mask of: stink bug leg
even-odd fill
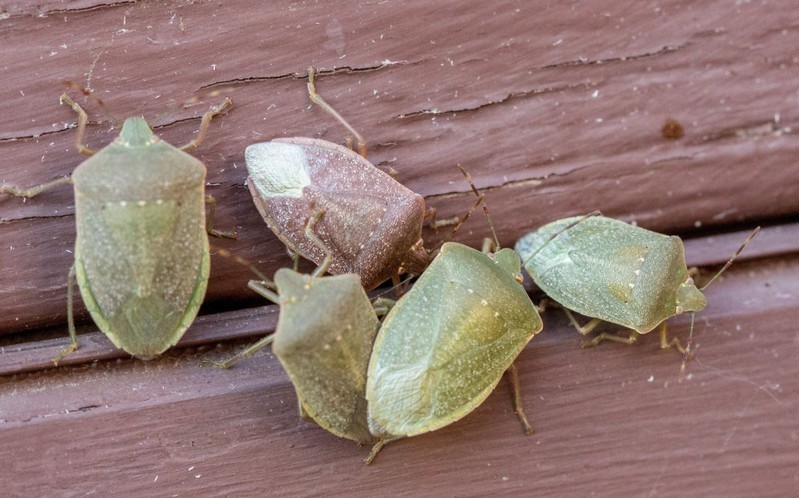
[[[206,221],[205,229],[208,234],[216,237],[233,239],[237,238],[237,232],[233,231],[221,231],[213,228],[216,206],[216,201],[214,197],[210,195],[205,195],[205,202],[209,209]]]
[[[89,156],[95,155],[96,151],[88,147],[83,144],[83,137],[88,120],[88,115],[80,106],[65,93],[60,96],[60,100],[62,103],[66,103],[75,111],[78,116],[78,123],[76,133],[76,144],[79,153]]]
[[[87,147],[83,143],[83,137],[88,119],[86,112],[66,94],[60,95],[60,103],[67,103],[78,115],[78,120],[75,143],[79,153],[89,156],[95,155],[96,151]],[[7,184],[0,185],[0,193],[9,193],[15,196],[27,198],[31,198],[58,185],[72,183],[72,176],[61,178],[33,187],[25,189],[15,186]]]
[[[67,313],[68,331],[70,340],[70,344],[60,351],[53,359],[53,363],[57,366],[63,357],[73,352],[78,348],[76,328],[74,322],[74,290],[73,292],[75,281],[75,264],[73,263],[68,273],[67,292]]]
[[[519,381],[518,370],[514,363],[511,363],[506,372],[512,393],[514,410],[520,421],[526,434],[531,435],[535,432],[528,420],[523,408],[523,404],[520,380]],[[484,211],[489,225],[495,238],[485,238],[483,242],[482,253],[486,255],[490,255],[501,249],[486,205],[483,202]],[[469,174],[461,168],[472,188],[478,196],[479,201],[484,201],[484,196],[476,188]],[[520,272],[516,277],[517,282],[522,283],[523,281]],[[536,312],[539,313],[539,307],[535,307]]]
[[[632,345],[636,343],[640,334],[633,330],[627,337],[605,332],[598,333],[592,340],[585,340],[581,342],[581,347],[586,348],[596,346],[605,340],[609,341]],[[563,308],[572,324],[581,335],[586,335],[592,332],[594,328],[603,322],[598,319],[592,319],[586,325],[580,326],[572,314],[568,309]],[[661,346],[663,347],[665,332],[665,327],[662,327],[661,336]],[[683,348],[678,341],[675,345],[678,350],[682,352]],[[672,347],[673,340],[671,344],[666,340],[666,348]]]
[[[520,420],[527,435],[531,435],[535,432],[533,428],[530,424],[523,409],[523,405],[521,391],[521,387],[518,374],[518,370],[514,363],[512,363],[506,372],[513,392],[513,400],[514,410]]]
[[[260,280],[249,280],[248,287],[260,295],[276,304],[280,304],[280,300],[278,294],[274,291],[275,287],[274,283],[261,273],[253,264],[237,255],[232,255],[229,251],[220,248],[214,247],[218,255],[232,259],[238,263],[249,268]],[[271,334],[251,345],[235,355],[225,360],[220,362],[208,360],[201,360],[202,364],[224,369],[228,369],[241,360],[256,353],[264,347],[271,344],[273,342],[275,334]]]
[[[307,85],[310,99],[316,104],[330,114],[346,128],[357,143],[356,147],[358,154],[365,158],[367,157],[367,151],[366,142],[363,136],[337,111],[324,100],[317,92],[315,86],[316,68],[312,67],[308,67],[307,71],[308,75],[308,81]],[[347,143],[352,147],[351,139],[348,138]]]
[[[195,138],[185,145],[179,148],[182,151],[187,152],[196,149],[204,139],[206,133],[212,119],[233,104],[230,98],[226,98],[221,104],[205,113],[202,117],[200,127]],[[207,194],[204,199],[209,210],[206,220],[206,230],[208,234],[218,237],[235,239],[238,234],[234,231],[221,231],[213,228],[214,219],[215,217],[216,201],[213,196]]]
[[[248,287],[255,292],[276,304],[281,305],[280,295],[275,291],[276,285],[259,272],[256,267],[241,257],[233,256],[236,261],[248,267],[259,276],[260,281],[252,280],[248,281]],[[242,359],[252,355],[273,342],[275,334],[271,334],[248,347],[234,356],[222,362],[205,361],[202,362],[220,368],[227,369]],[[324,213],[316,209],[309,218],[305,230],[308,237],[320,246],[325,253],[329,253],[326,247],[313,232],[313,228]],[[327,255],[321,265],[317,267],[309,277],[313,279],[322,276],[329,265],[330,259]],[[230,252],[223,250],[218,250],[219,254],[231,258]],[[292,271],[296,273],[296,268]]]
[[[51,188],[59,185],[71,183],[71,177],[62,177],[37,186],[24,189],[14,185],[8,184],[4,184],[0,185],[0,193],[7,193],[18,197],[31,198]]]
[[[206,112],[202,117],[200,127],[194,139],[180,148],[181,151],[186,152],[196,149],[202,142],[212,119],[223,112],[223,111],[232,105],[232,100],[227,96],[224,101],[218,106]]]
[[[428,225],[431,229],[436,230],[441,227],[448,226],[456,225],[462,221],[457,216],[441,220],[437,220],[436,216],[437,210],[433,207],[429,207],[424,215],[430,219]]]

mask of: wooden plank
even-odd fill
[[[56,101],[67,79],[94,90],[109,110],[81,97],[91,117],[86,139],[93,148],[113,140],[117,118],[144,114],[163,139],[179,145],[190,140],[205,109],[228,94],[236,106],[214,123],[196,155],[208,165],[208,191],[219,200],[218,226],[239,231],[238,241],[212,241],[271,272],[290,261],[256,213],[244,184],[243,148],[250,143],[290,135],[344,141],[342,127],[308,102],[304,80],[307,65],[320,66],[319,91],[367,136],[373,163],[398,170],[400,181],[422,194],[444,217],[463,213],[474,198],[455,167],[462,163],[485,193],[503,245],[550,220],[593,210],[686,238],[688,263],[710,267],[722,263],[757,223],[766,227],[728,273],[708,290],[709,307],[696,320],[697,355],[683,384],[677,382],[679,355],[659,351],[657,338],[649,333],[633,348],[611,344],[587,351],[559,311],[545,313],[546,329],[523,353],[518,362],[529,414],[538,432],[529,438],[521,434],[504,385],[470,416],[440,431],[390,445],[371,468],[359,463],[367,451],[298,419],[293,391],[279,364],[267,350],[226,372],[199,366],[202,358],[221,358],[274,327],[277,312],[247,290],[248,270],[222,258],[214,258],[207,304],[179,347],[153,362],[131,361],[114,349],[80,309],[81,349],[56,370],[48,362],[65,343],[65,283],[73,252],[74,210],[71,189],[63,186],[26,202],[0,193],[0,456],[0,484],[7,495],[147,494],[351,494],[367,496],[397,494],[487,495],[495,493],[585,495],[789,495],[797,483],[797,350],[794,346],[799,286],[799,186],[796,89],[799,12],[789,0],[767,3],[674,0],[654,7],[617,2],[570,4],[541,2],[340,2],[336,4],[237,0],[222,3],[46,0],[0,6],[3,84],[0,88],[0,182],[29,186],[70,174],[82,159],[75,151],[75,115]],[[478,215],[456,237],[475,246],[489,232]],[[660,129],[667,118],[679,120],[685,137],[668,141]],[[670,321],[671,332],[684,339],[689,331],[687,316]],[[425,233],[431,248],[447,233]],[[181,107],[194,94],[200,102]]]
[[[206,315],[198,318],[182,338],[177,348],[194,348],[224,340],[249,339],[258,336],[264,336],[274,331],[277,323],[279,308],[275,305],[259,307]],[[70,343],[67,336],[57,339],[39,340],[0,347],[0,375],[8,375],[27,372],[33,372],[54,367],[53,358]],[[131,356],[118,348],[101,332],[94,327],[85,333],[79,333],[79,349],[63,358],[59,364],[63,366],[81,365],[101,360],[127,358]]]
[[[799,356],[795,347],[786,347],[793,339],[799,289],[799,258],[742,263],[707,291],[710,305],[697,319],[697,355],[684,382],[677,383],[680,355],[659,350],[656,334],[645,335],[634,348],[609,343],[593,349],[579,349],[579,337],[557,309],[544,314],[546,330],[533,340],[518,360],[527,409],[537,432],[526,438],[511,410],[509,390],[504,382],[477,411],[445,429],[389,445],[370,468],[360,462],[368,451],[297,418],[295,395],[277,360],[266,350],[226,371],[200,366],[198,354],[172,352],[156,362],[124,360],[8,377],[0,385],[0,457],[6,464],[0,478],[5,494],[77,494],[113,492],[125,494],[244,494],[317,495],[346,492],[363,496],[406,494],[484,495],[495,492],[576,495],[685,495],[785,495],[794,490],[799,471],[796,463]],[[670,332],[684,338],[687,333],[687,316],[672,320]],[[209,356],[222,358],[231,352],[222,348]]]
[[[277,324],[278,308],[275,304],[199,316],[178,344],[177,348],[206,346],[222,341],[261,337],[273,332]],[[68,344],[65,327],[58,327],[64,337],[45,340],[39,339],[0,347],[0,375],[37,371],[53,367],[52,359]],[[747,236],[747,232],[736,232],[719,236],[690,239],[685,242],[688,266],[718,265],[727,261]],[[799,223],[764,229],[739,257],[738,262],[769,256],[778,256],[799,249]],[[79,331],[79,349],[62,360],[61,365],[79,365],[99,360],[127,358],[128,354],[118,349],[92,324]],[[530,292],[537,291],[531,278],[527,278],[525,284]],[[373,294],[387,292],[380,289]]]
[[[341,4],[333,11],[324,5],[275,2],[265,9],[260,2],[242,0],[221,5],[82,1],[65,6],[60,2],[9,5],[0,16],[0,41],[8,54],[0,97],[0,113],[16,118],[0,122],[0,181],[29,186],[69,174],[81,160],[73,145],[75,115],[56,101],[66,78],[96,91],[115,117],[145,114],[165,140],[180,144],[190,139],[204,110],[222,97],[207,95],[213,89],[233,97],[237,107],[215,123],[197,155],[208,165],[208,191],[219,200],[218,225],[239,230],[239,240],[214,242],[262,265],[268,273],[288,263],[284,250],[257,215],[244,186],[243,149],[249,143],[281,136],[312,136],[343,142],[343,128],[307,101],[303,71],[312,63],[323,70],[318,89],[368,137],[373,162],[399,170],[399,179],[422,195],[445,216],[463,213],[472,197],[455,166],[463,163],[487,194],[503,245],[551,219],[596,209],[663,232],[697,235],[742,229],[770,219],[785,220],[799,210],[795,90],[799,69],[792,61],[798,13],[784,0],[773,5],[675,1],[655,10],[621,3],[553,6],[545,2],[461,3]],[[66,185],[27,202],[7,196],[0,197],[0,301],[0,334],[64,325],[65,285],[74,234],[72,195]],[[209,288],[207,305],[215,309],[245,297],[246,269],[216,262]],[[116,135],[110,119],[91,100],[81,99],[92,115],[86,141],[96,148]],[[682,140],[665,140],[660,131],[667,116],[680,120],[686,131]],[[488,231],[477,219],[457,239],[475,245]],[[202,103],[175,109],[193,94],[200,94]]]

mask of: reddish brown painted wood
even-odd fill
[[[559,312],[545,314],[546,331],[521,355],[519,366],[530,416],[539,432],[525,439],[513,417],[504,384],[476,412],[453,426],[388,447],[372,468],[359,464],[366,451],[297,419],[294,394],[278,363],[267,351],[225,373],[197,365],[216,342],[264,335],[274,326],[275,311],[245,289],[248,271],[229,261],[214,257],[207,306],[178,349],[149,364],[122,358],[82,313],[81,349],[64,368],[49,369],[49,359],[65,342],[65,287],[74,239],[73,196],[65,186],[28,201],[0,195],[0,335],[12,334],[0,346],[0,484],[8,495],[108,493],[141,494],[252,494],[255,490],[297,494],[489,494],[497,491],[573,495],[774,495],[797,489],[797,319],[799,287],[799,185],[796,87],[799,10],[788,0],[770,4],[672,1],[666,4],[513,2],[352,2],[345,4],[237,1],[219,3],[78,1],[5,4],[0,10],[0,65],[5,79],[0,88],[0,181],[28,186],[69,174],[82,159],[74,150],[75,116],[57,101],[65,78],[94,89],[116,118],[144,114],[165,140],[179,145],[190,140],[206,107],[229,94],[236,104],[229,114],[215,121],[196,155],[208,165],[208,189],[219,201],[218,226],[239,230],[239,240],[213,242],[272,271],[288,262],[284,250],[261,221],[244,186],[243,149],[247,144],[280,136],[310,136],[343,142],[344,130],[307,100],[303,72],[311,63],[323,69],[318,90],[366,135],[374,163],[395,168],[401,180],[446,216],[461,214],[474,199],[455,166],[462,163],[485,192],[503,245],[548,220],[596,209],[662,232],[686,235],[689,264],[719,265],[757,223],[767,226],[726,277],[708,290],[710,305],[697,321],[698,352],[685,382],[677,384],[678,355],[660,351],[652,333],[633,349],[611,345],[585,351]],[[112,121],[91,100],[80,99],[92,116],[86,140],[95,148],[115,137]],[[475,246],[489,231],[477,215],[456,237]],[[684,125],[685,137],[666,141],[660,129],[669,116]],[[688,321],[680,316],[670,329],[684,339]],[[228,342],[210,356],[222,358],[235,349]],[[49,329],[56,338],[40,342],[37,329]],[[195,93],[200,103],[177,109]],[[429,233],[433,244],[444,234]]]
[[[274,331],[277,324],[278,307],[273,305],[226,312],[214,313],[197,318],[180,342],[179,347],[198,347],[216,343],[220,341],[264,336]],[[0,375],[8,375],[54,368],[53,359],[70,342],[66,336],[59,339],[40,340],[10,345],[0,348]],[[100,360],[130,358],[128,354],[117,348],[95,327],[88,327],[86,333],[79,332],[79,349],[61,360],[60,366],[80,365]]]
[[[578,336],[558,311],[545,313],[546,330],[530,344],[518,360],[528,411],[538,432],[526,438],[511,410],[508,388],[503,382],[485,404],[461,421],[438,432],[406,440],[387,447],[371,468],[359,462],[368,451],[298,419],[293,391],[277,360],[265,351],[225,372],[199,366],[199,356],[175,350],[156,362],[122,360],[6,378],[0,387],[3,402],[0,456],[6,464],[0,478],[7,492],[80,494],[107,490],[111,478],[115,491],[127,494],[156,493],[248,494],[266,490],[283,494],[324,494],[347,491],[373,496],[412,491],[456,495],[477,495],[500,491],[531,494],[664,495],[775,495],[794,490],[799,471],[796,465],[799,356],[795,348],[799,258],[741,264],[707,292],[711,305],[697,320],[697,354],[683,383],[677,383],[680,355],[660,351],[654,334],[645,335],[635,348],[611,344],[581,351]],[[672,321],[671,332],[685,338],[688,323],[685,317]],[[227,348],[210,356],[220,358],[231,353]]]
[[[195,347],[211,345],[221,341],[247,338],[254,339],[272,333],[277,323],[278,308],[274,305],[255,307],[200,316],[190,328],[180,342],[178,347]],[[69,342],[65,334],[61,339],[37,340],[5,346],[0,351],[0,376],[53,368],[52,360]],[[685,242],[689,266],[717,265],[725,262],[735,251],[748,234],[741,231],[720,236],[689,240]],[[130,355],[118,349],[92,324],[80,330],[80,349],[62,360],[62,365],[79,365],[98,360],[126,358]],[[799,239],[799,224],[763,229],[757,239],[737,261],[744,261],[759,257],[780,255],[789,250],[796,250],[795,244]],[[530,291],[535,292],[535,285],[528,278],[525,283]]]
[[[69,174],[81,160],[73,144],[75,115],[56,101],[66,78],[95,90],[117,117],[144,113],[168,142],[187,143],[208,105],[221,99],[206,95],[212,89],[233,97],[237,107],[214,124],[197,155],[208,164],[209,192],[219,200],[219,226],[239,229],[239,241],[216,243],[263,265],[269,272],[287,263],[285,252],[254,210],[244,184],[243,149],[250,142],[300,134],[343,142],[344,130],[306,99],[304,68],[312,63],[323,69],[319,90],[368,136],[373,162],[398,169],[400,179],[447,215],[463,213],[472,198],[455,165],[461,162],[487,192],[502,243],[510,244],[524,232],[554,218],[597,209],[671,234],[723,229],[795,215],[799,206],[797,110],[794,82],[799,80],[799,67],[793,60],[798,15],[787,0],[778,5],[677,2],[658,8],[603,4],[555,7],[545,3],[518,2],[465,4],[411,3],[346,4],[335,9],[294,2],[202,4],[81,2],[65,9],[60,2],[9,7],[0,27],[7,79],[0,89],[0,138],[0,181],[31,185]],[[0,198],[0,235],[2,255],[0,333],[57,326],[65,322],[65,284],[74,232],[70,189],[65,186],[30,201]],[[237,266],[216,262],[207,301],[215,306],[250,294],[242,287],[249,275]],[[93,102],[85,101],[93,119],[86,140],[95,147],[108,142],[117,132]],[[685,137],[674,142],[661,137],[661,126],[667,117],[677,118],[685,127]],[[487,232],[483,222],[475,219],[459,239],[475,245]],[[174,107],[199,91],[203,102],[178,111]]]

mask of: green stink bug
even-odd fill
[[[338,436],[354,440],[360,444],[374,441],[367,425],[365,390],[368,361],[379,322],[375,311],[355,274],[322,277],[317,274],[303,275],[284,267],[275,274],[276,293],[254,281],[249,284],[252,289],[281,306],[276,333],[257,344],[262,347],[273,340],[272,351],[284,367],[296,391],[301,416],[312,420],[320,426]]]
[[[521,261],[514,250],[506,248],[490,255],[453,242],[448,242],[408,293],[400,299],[386,317],[376,339],[369,365],[366,395],[368,402],[370,432],[380,439],[366,461],[370,462],[385,443],[439,429],[467,415],[485,400],[507,370],[516,389],[516,409],[528,433],[533,433],[521,409],[517,377],[513,361],[533,336],[542,330],[542,320],[520,282]]]
[[[423,248],[422,228],[425,217],[430,215],[432,228],[453,223],[458,219],[435,222],[435,209],[426,209],[423,197],[413,192],[367,161],[364,139],[328,104],[316,92],[314,86],[315,69],[309,68],[308,90],[311,100],[340,121],[356,138],[359,153],[328,141],[301,137],[285,138],[249,145],[244,152],[249,175],[247,183],[257,209],[269,227],[291,251],[319,264],[325,256],[319,246],[305,236],[303,219],[312,206],[326,212],[315,232],[333,256],[329,269],[331,274],[354,273],[360,275],[364,287],[369,291],[390,277],[397,281],[400,273],[420,274],[430,261],[429,253]]]
[[[212,228],[215,203],[212,197],[204,194],[206,167],[198,160],[185,152],[199,145],[212,118],[232,104],[229,99],[204,114],[197,137],[182,148],[177,148],[159,139],[142,118],[128,117],[115,141],[96,152],[81,144],[88,117],[85,111],[65,93],[62,98],[79,116],[76,143],[80,152],[91,157],[79,165],[71,176],[26,190],[8,185],[0,186],[0,191],[23,197],[32,197],[53,186],[65,183],[74,183],[76,231],[75,256],[68,280],[68,324],[71,344],[56,356],[55,363],[78,347],[72,312],[72,287],[76,278],[84,302],[94,321],[116,346],[141,359],[149,359],[161,353],[177,342],[196,316],[205,293],[209,272],[210,258],[207,232],[216,236],[235,237],[233,233],[218,232]],[[210,205],[209,217],[205,213],[205,203]]]
[[[668,342],[665,322],[669,317],[687,312],[694,313],[706,308],[706,299],[702,292],[710,282],[701,289],[697,288],[686,266],[682,241],[677,236],[667,236],[606,217],[597,216],[587,219],[567,230],[562,229],[578,218],[567,218],[553,222],[519,239],[515,247],[525,261],[525,268],[544,293],[563,306],[572,323],[582,335],[586,335],[604,320],[632,329],[631,335],[625,338],[604,332],[585,345],[596,345],[604,339],[633,344],[639,335],[649,332],[660,325],[661,347],[665,349],[673,346],[682,352],[686,352],[677,339]],[[714,278],[726,269],[758,231],[759,226]],[[569,309],[593,319],[585,325],[580,327]],[[559,237],[552,239],[552,234],[562,232]]]
[[[367,422],[365,390],[368,362],[379,323],[376,311],[361,285],[357,274],[322,276],[331,260],[329,254],[310,276],[285,268],[276,271],[273,283],[266,281],[250,281],[249,287],[281,307],[276,332],[261,340],[224,362],[206,362],[226,369],[242,358],[252,354],[271,343],[273,352],[285,369],[295,389],[302,419],[309,418],[323,428],[338,436],[354,440],[360,444],[373,442]],[[306,226],[307,236],[327,250],[310,229],[322,215],[318,210]]]

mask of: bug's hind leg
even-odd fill
[[[527,418],[523,409],[520,383],[517,369],[514,363],[506,371],[513,392],[513,400],[514,410],[521,422],[525,432],[528,435],[532,435],[534,431]]]
[[[631,345],[636,343],[639,333],[635,331],[631,331],[630,335],[626,337],[604,332],[597,335],[592,339],[583,341],[581,345],[583,348],[596,346],[603,341],[612,341]],[[580,334],[584,336],[592,332],[596,327],[602,323],[602,320],[595,318],[592,319],[584,325],[580,325],[575,318],[572,312],[566,308],[562,308],[567,315],[571,323]]]
[[[370,453],[363,461],[367,465],[371,464],[382,449],[386,445],[395,441],[402,439],[401,435],[400,437],[386,438],[381,438],[373,447]]]
[[[76,276],[76,267],[74,262],[68,274],[67,293],[67,311],[68,327],[70,339],[70,344],[59,352],[53,360],[54,365],[57,366],[63,358],[78,349],[77,336],[74,321],[74,307],[73,309],[74,294],[73,290]]]
[[[206,220],[206,230],[208,234],[222,238],[237,239],[237,232],[233,231],[221,231],[213,228],[215,216],[216,205],[216,201],[214,197],[210,195],[205,195],[205,201],[209,210]]]

